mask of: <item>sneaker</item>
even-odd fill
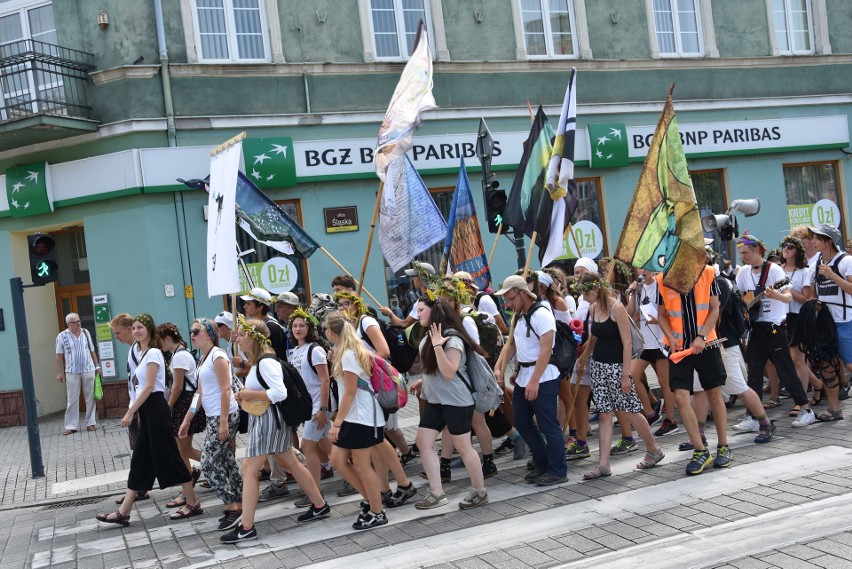
[[[496,455],[501,456],[509,453],[514,451],[514,444],[509,436],[505,440],[494,451]]]
[[[490,478],[498,474],[498,470],[493,460],[494,459],[484,459],[482,467],[484,479]]]
[[[694,445],[691,440],[688,440],[679,444],[678,449],[680,451],[689,451],[695,449]],[[703,434],[701,437],[703,445],[706,449],[707,442],[706,438]]]
[[[227,510],[223,512],[224,514],[219,523],[218,530],[222,531],[231,529],[239,525],[242,517],[242,509],[238,509],[236,510]]]
[[[230,532],[220,537],[220,542],[230,544],[257,539],[257,533],[255,528],[253,525],[250,529],[246,530],[241,527],[236,527]]]
[[[321,471],[320,478],[321,480],[325,480],[333,477],[334,475],[334,471],[332,467],[321,466]]]
[[[751,416],[746,416],[743,421],[735,425],[733,425],[732,429],[739,432],[758,432],[760,428],[759,422]]]
[[[357,493],[357,490],[350,484],[346,481],[344,481],[344,485],[337,491],[337,495],[341,497],[352,495]]]
[[[812,410],[808,409],[802,409],[796,419],[792,422],[791,427],[804,427],[814,423],[817,421],[816,417]]]
[[[842,384],[840,387],[838,396],[840,400],[845,400],[849,398],[850,389],[850,385],[848,383],[846,384]]]
[[[733,459],[732,452],[728,445],[718,446],[714,464],[714,468],[725,468],[729,467]]]
[[[668,418],[666,418],[661,425],[654,434],[655,437],[662,437],[676,434],[680,432],[678,425]]]
[[[629,440],[622,438],[611,448],[611,454],[613,456],[626,454],[637,450],[638,446],[635,440]]]
[[[514,449],[513,459],[517,460],[521,459],[525,457],[527,453],[527,446],[525,442],[522,437],[519,436],[513,441]]]
[[[302,495],[294,501],[294,506],[299,507],[307,507],[312,505],[311,499],[306,495]]]
[[[402,506],[411,498],[417,494],[417,490],[411,481],[407,487],[401,486],[398,485],[397,490],[390,496],[383,499],[383,502],[386,507],[392,508]]]
[[[576,460],[590,457],[590,452],[588,444],[583,445],[573,442],[568,447],[566,450],[566,460]]]
[[[321,508],[316,508],[312,503],[307,511],[297,517],[297,522],[307,522],[323,518],[329,515],[331,511],[330,507],[327,502]]]
[[[459,504],[459,508],[462,510],[472,509],[488,503],[488,497],[487,493],[481,495],[477,490],[472,490]]]
[[[713,458],[709,451],[705,449],[704,451],[694,451],[692,458],[686,467],[686,475],[696,475],[700,474],[713,462]]]
[[[546,472],[546,470],[535,469],[523,477],[526,482],[533,483],[543,476]]]
[[[563,482],[567,480],[567,477],[561,476],[555,476],[549,473],[546,473],[534,481],[536,485],[541,486],[548,486],[558,484]]]
[[[378,514],[368,511],[366,514],[360,514],[352,527],[357,530],[366,530],[385,525],[388,523],[386,516],[384,511]]]
[[[278,498],[287,497],[290,493],[290,492],[286,485],[279,486],[274,483],[270,483],[260,494],[258,498],[258,502],[263,502]]]
[[[415,508],[422,510],[431,509],[443,506],[447,504],[448,500],[444,492],[437,496],[429,490],[426,496],[415,504]]]
[[[770,442],[776,430],[774,422],[770,422],[770,425],[767,427],[761,427],[758,435],[753,441],[758,444],[762,444]]]

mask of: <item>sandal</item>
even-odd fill
[[[166,503],[165,506],[168,508],[181,508],[187,505],[186,499],[181,492],[176,498]]]
[[[799,405],[795,405],[789,412],[788,415],[791,417],[797,417],[799,414],[801,409]]]
[[[738,395],[731,395],[725,403],[726,408],[732,408],[736,403],[738,399]]]
[[[96,431],[97,427],[94,425],[90,425],[85,429],[90,432]]]
[[[414,459],[418,457],[417,456],[413,451],[414,450],[409,450],[409,452],[403,455],[401,455],[399,459],[402,466],[406,466],[408,462],[409,462]]]
[[[653,453],[647,452],[645,457],[642,461],[637,464],[636,468],[640,470],[649,469],[655,467],[665,456],[661,448],[658,453]]]
[[[210,488],[210,484],[208,480],[205,479],[199,483],[199,486],[203,488]]]
[[[195,506],[186,505],[168,517],[172,520],[180,520],[204,514],[202,506],[199,501]]]
[[[822,403],[823,395],[823,388],[818,389],[814,389],[814,393],[810,401],[810,406],[817,406]]]
[[[583,480],[594,480],[600,478],[607,477],[611,476],[612,472],[610,467],[605,467],[598,464],[592,471],[586,472],[583,476]]]
[[[826,412],[816,415],[816,419],[821,422],[831,422],[836,421],[843,420],[843,415],[841,410],[834,410],[828,409]]]
[[[763,405],[765,409],[769,409],[781,406],[781,404],[780,399],[775,398],[777,399],[768,399],[764,405]]]
[[[96,515],[96,520],[106,523],[110,523],[119,525],[123,527],[128,527],[130,520],[130,515],[124,516],[126,515],[121,514],[119,510],[114,511],[116,512],[106,514],[100,513]]]
[[[65,436],[75,434],[77,431],[73,429],[68,429],[63,432],[64,437]]]
[[[151,497],[150,496],[147,491],[143,493],[137,493],[137,496],[135,500],[136,502],[149,499]],[[120,497],[115,500],[115,503],[121,505],[124,499],[124,495],[121,495]]]

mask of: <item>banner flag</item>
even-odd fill
[[[535,227],[536,218],[542,194],[545,190],[546,175],[552,152],[551,140],[554,135],[546,116],[541,107],[539,107],[534,118],[530,133],[524,144],[524,151],[509,194],[503,217],[503,224],[522,231],[527,237],[531,237]]]
[[[235,217],[236,213],[236,195],[237,177],[242,159],[242,143],[238,142],[211,157],[208,202],[207,241],[207,280],[209,297],[232,294],[240,291],[240,284],[238,266]]]

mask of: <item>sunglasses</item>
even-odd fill
[[[795,249],[797,248],[795,244],[791,243],[787,242],[789,243],[785,243],[783,246],[784,249]]]
[[[191,329],[190,331],[190,335],[192,336],[196,336],[200,334],[201,334],[202,330],[197,328],[195,329]]]

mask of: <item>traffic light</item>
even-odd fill
[[[58,265],[56,261],[55,246],[55,241],[50,235],[40,234],[28,235],[28,245],[32,284],[40,286],[57,280]]]
[[[499,227],[502,223],[504,210],[507,202],[507,193],[503,190],[498,190],[499,185],[499,181],[493,178],[493,173],[491,177],[483,181],[484,189],[485,206],[488,223],[488,228],[490,233],[497,233]]]

